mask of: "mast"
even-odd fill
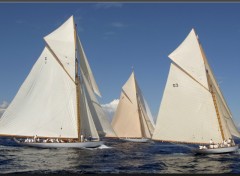
[[[146,135],[145,130],[144,132],[143,119],[141,117],[141,111],[139,106],[138,95],[137,89],[136,84],[137,86],[134,72],[134,68],[132,65],[132,71],[134,78],[135,90],[137,103],[138,113],[138,115],[140,123],[140,128],[142,136],[143,137],[147,136]]]
[[[224,138],[224,134],[222,124],[220,118],[220,116],[217,104],[216,99],[216,97],[212,87],[212,85],[210,85],[210,91],[212,95],[215,108],[216,112],[219,125],[221,133],[221,134],[223,141],[225,137]]]
[[[146,137],[146,134],[144,128],[143,120],[141,116],[142,116],[141,113],[141,111],[138,99],[138,93],[136,92],[137,103],[138,107],[138,113],[139,117],[140,125],[142,136],[142,137]]]
[[[218,107],[216,98],[213,88],[212,84],[210,82],[211,78],[210,80],[210,76],[208,70],[209,69],[206,69],[207,79],[209,87],[209,90],[212,96],[215,109],[216,113],[219,126],[222,138],[223,141],[225,138],[222,125],[220,117],[220,115]],[[204,54],[203,51],[203,49],[197,36],[197,39],[200,49],[204,63],[205,66],[207,59]]]
[[[135,89],[136,93],[136,97],[138,110],[140,125],[141,129],[142,137],[147,137],[147,136],[144,126],[144,119],[146,123],[146,125],[147,127],[150,132],[149,128],[148,123],[147,125],[145,114],[140,112],[144,112],[143,111],[141,107],[141,103],[138,90],[137,86],[137,82],[135,78],[135,73],[134,75]],[[133,70],[133,65],[132,68]],[[134,74],[134,69],[133,72]]]
[[[77,42],[76,38],[77,36],[76,30],[77,28],[77,24],[75,24],[74,31],[75,48],[75,70],[76,68],[75,73],[76,73],[75,77],[76,91],[76,92],[77,112],[77,123],[78,137],[78,141],[82,140],[80,138],[80,133],[81,129],[80,126],[81,128],[80,122],[81,124],[80,117],[80,102],[79,104],[80,98],[80,91],[79,93],[80,87],[80,83],[78,73],[78,65],[77,50],[76,44]]]
[[[140,111],[144,113],[142,113],[143,115],[143,117],[145,121],[147,128],[150,134],[151,137],[152,135],[152,131],[151,133],[150,127],[148,123],[146,118],[146,114],[145,114],[141,105],[140,103],[139,105]],[[147,137],[146,133],[145,134]],[[138,101],[139,101],[139,100],[138,99]],[[143,120],[142,119],[142,121],[143,121]],[[150,121],[150,123],[151,123],[151,122]],[[143,126],[143,125],[142,124],[142,126]]]

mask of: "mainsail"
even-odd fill
[[[41,55],[33,67],[30,73],[20,88],[17,94],[3,115],[0,120],[0,135],[23,136],[32,136],[36,135],[41,136],[58,137],[60,136],[68,138],[75,138],[78,136],[77,131],[76,88],[75,84],[72,80],[66,73],[46,46]]]
[[[0,120],[0,136],[31,137],[36,135],[40,137],[69,138],[78,138],[79,140],[81,134],[89,136],[90,135],[95,138],[99,138],[94,119],[98,119],[100,121],[107,117],[101,116],[101,117],[93,111],[91,106],[92,100],[89,96],[89,83],[83,80],[84,74],[80,75],[81,71],[85,69],[78,65],[83,59],[87,66],[93,90],[98,90],[96,84],[86,57],[79,57],[82,55],[78,49],[80,41],[76,31],[73,16],[71,16],[68,20],[57,29],[45,37],[46,45],[42,53],[36,62],[14,98]],[[103,132],[109,130],[102,128]],[[82,78],[80,82],[79,76]]]
[[[112,121],[112,126],[118,137],[143,138],[141,137],[147,138],[151,138],[152,135],[155,127],[152,118],[150,111],[147,104],[143,97],[142,93],[136,81],[134,74],[134,72],[132,72],[132,73],[128,80],[122,88],[122,92],[121,93],[119,103],[116,112]]]
[[[176,50],[171,53],[169,57],[172,61],[167,81],[157,119],[156,126],[152,139],[163,141],[189,143],[209,143],[210,139],[217,143],[221,143],[222,141],[231,137],[232,135],[240,137],[240,134],[234,124],[231,113],[224,98],[219,86],[208,63],[204,52],[198,40],[198,38],[193,28],[187,37]]]

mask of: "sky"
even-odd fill
[[[99,100],[105,107],[116,106],[122,87],[128,79],[133,69],[139,85],[154,117],[157,116],[168,74],[171,61],[168,56],[171,52],[175,50],[193,28],[195,29],[201,43],[225,98],[232,112],[234,121],[240,127],[240,51],[240,3],[190,3],[176,2],[166,3],[162,2],[142,3],[138,2],[132,3],[88,3],[84,2],[74,3],[40,3],[0,3],[0,79],[0,110],[10,103],[41,53],[45,45],[43,38],[57,28],[63,23],[73,14],[78,27],[78,33],[102,96]]]

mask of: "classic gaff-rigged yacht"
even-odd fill
[[[119,103],[113,119],[112,121],[112,125],[115,132],[119,139],[126,141],[135,142],[148,142],[152,135],[155,127],[150,110],[145,99],[144,98],[142,93],[138,85],[133,71],[132,73],[128,80],[122,88],[122,91],[120,97]]]
[[[79,148],[100,147],[103,143],[98,135],[101,133],[110,136],[116,136],[110,124],[103,115],[103,111],[100,107],[94,94],[100,95],[99,91],[76,30],[73,15],[68,20],[57,29],[44,38],[46,45],[42,53],[34,65],[31,71],[22,85],[11,103],[4,113],[0,120],[0,136],[14,137],[16,142],[22,145],[45,148],[56,148],[60,147]],[[90,136],[91,140],[86,140]],[[33,140],[33,136],[37,137]]]
[[[218,84],[214,76],[202,47],[193,28],[190,33],[177,49],[170,54],[169,57],[172,61],[167,81],[157,119],[156,126],[152,139],[164,142],[197,144],[202,145],[208,145],[211,138],[215,144],[220,144],[225,140],[227,140],[233,136],[240,137],[240,134],[233,121],[231,112],[225,100]],[[234,152],[239,148],[233,141],[232,145],[219,145],[220,147],[213,147],[211,148],[203,147],[192,150],[197,153],[223,153]]]

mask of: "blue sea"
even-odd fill
[[[140,143],[125,142],[111,139],[103,139],[106,144],[97,149],[86,150],[80,149],[42,149],[20,146],[11,139],[1,138],[0,141],[0,173],[12,173],[17,174],[21,173],[34,174],[67,174],[71,173],[80,174],[87,174],[132,173],[136,174],[147,173],[199,173],[203,174],[218,173],[240,173],[240,149],[235,153],[227,154],[197,155],[191,152],[189,145],[165,143],[158,142]],[[234,141],[239,144],[240,140]]]

